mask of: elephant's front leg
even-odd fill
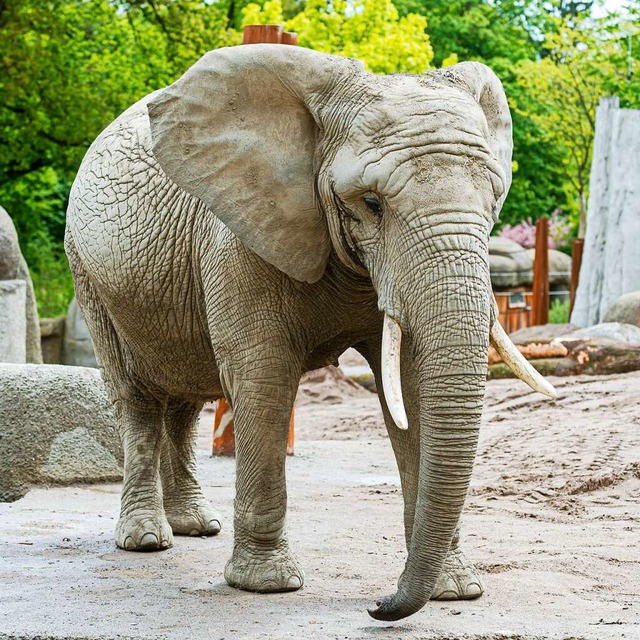
[[[399,429],[395,424],[388,410],[381,385],[381,353],[378,345],[369,343],[357,347],[368,361],[374,373],[384,417],[385,423],[398,465],[404,502],[404,520],[406,545],[409,549],[415,517],[420,517],[416,512],[416,504],[418,489],[418,476],[420,464],[420,441],[419,398],[417,386],[413,383],[418,377],[411,367],[410,350],[407,345],[403,346],[402,360],[403,364],[402,375],[403,398],[409,422],[409,428],[405,431]],[[473,599],[480,597],[485,590],[477,569],[466,557],[459,546],[460,529],[458,525],[437,584],[431,597],[434,600],[450,600]]]
[[[299,367],[271,366],[261,371],[254,369],[249,380],[244,379],[233,384],[232,399],[235,429],[237,474],[234,525],[235,532],[233,553],[225,568],[225,578],[230,586],[255,592],[276,592],[296,590],[302,586],[304,579],[303,571],[290,550],[284,535],[284,529],[287,501],[285,470],[286,442],[291,413],[300,376]]]

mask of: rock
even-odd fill
[[[26,363],[26,321],[25,317],[26,289],[24,281],[20,280],[0,280],[0,362],[13,363]]]
[[[10,216],[4,209],[0,206],[0,280],[20,280],[24,282],[26,287],[25,294],[26,350],[26,358],[28,362],[42,363],[42,359],[37,310],[33,286],[27,265],[21,252],[16,231]]]
[[[89,331],[85,321],[74,297],[69,306],[66,318],[64,337],[64,364],[73,366],[98,367]]]
[[[68,484],[76,482],[108,482],[121,480],[122,474],[122,449],[113,411],[99,371],[91,368],[50,365],[30,365],[0,364],[0,414],[2,425],[0,432],[0,501],[14,501],[25,495],[31,485],[50,483]]]
[[[608,309],[623,294],[640,289],[640,196],[637,172],[630,169],[640,164],[640,110],[619,109],[619,97],[601,98],[595,117],[595,134],[590,175],[588,213],[580,275],[571,321],[579,326],[586,327],[602,322]]]
[[[61,316],[54,318],[41,318],[39,322],[40,328],[43,361],[47,364],[63,364],[63,359],[65,324],[65,316]]]
[[[350,348],[345,351],[339,358],[339,369],[343,372],[345,376],[374,393],[376,392],[376,383],[373,373],[366,360],[356,349]]]
[[[490,237],[489,242],[489,259],[492,285],[497,288],[506,288],[532,284],[533,261],[525,249],[514,241],[500,237]]]
[[[567,357],[533,360],[529,361],[543,376],[565,376],[586,374],[591,375],[598,375],[624,373],[640,370],[640,345],[624,344],[618,344],[602,339],[596,339],[591,343],[581,342],[570,348]],[[489,365],[488,379],[516,377],[504,363]]]
[[[616,322],[634,325],[640,327],[640,291],[634,291],[617,298],[604,315],[604,323]]]
[[[629,344],[640,345],[640,328],[634,325],[615,322],[603,323],[582,329],[579,329],[568,334],[558,336],[554,341],[567,345],[579,343],[585,343],[593,340],[602,339],[606,339],[614,343],[629,345]]]
[[[572,261],[571,257],[561,252],[554,249],[548,249],[548,255],[549,281],[551,287],[556,289],[561,288],[570,288]],[[527,253],[533,262],[535,259],[535,249],[528,249]]]
[[[509,336],[513,343],[517,345],[526,345],[534,343],[549,343],[561,336],[571,333],[579,328],[575,325],[569,324],[547,324],[528,327],[514,332]]]

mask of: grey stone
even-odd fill
[[[53,440],[46,463],[40,469],[40,481],[47,483],[64,484],[69,483],[69,472],[72,468],[75,474],[74,481],[92,482],[97,478],[112,479],[118,479],[123,472],[113,453],[100,444],[89,432],[85,427],[78,427],[72,431],[60,433]]]
[[[537,343],[546,344],[562,336],[570,334],[578,329],[577,325],[567,324],[547,324],[543,325],[531,326],[511,333],[509,337],[514,344],[521,345],[525,345]]]
[[[597,339],[605,339],[615,343],[636,344],[640,344],[640,328],[634,325],[615,322],[603,323],[589,327],[576,330],[568,334],[562,335],[555,339],[564,344],[576,342],[582,342]]]
[[[514,241],[500,237],[490,237],[489,242],[489,260],[492,285],[497,288],[510,288],[532,284],[533,260],[525,249]]]
[[[122,451],[112,406],[109,400],[99,371],[91,368],[50,365],[28,365],[0,364],[0,501],[14,501],[25,495],[32,484],[116,481],[121,478]]]
[[[26,321],[25,317],[26,289],[24,281],[20,280],[0,280],[0,362],[15,363],[26,363]]]
[[[63,360],[64,364],[73,366],[94,367],[98,366],[88,328],[75,298],[74,297],[69,306],[66,318],[64,336],[64,353]]]
[[[572,261],[571,257],[555,249],[548,249],[548,258],[549,278],[550,286],[556,288],[565,287],[568,289],[570,285],[571,275]],[[527,252],[533,262],[535,259],[535,249],[528,249]]]
[[[24,281],[26,288],[25,312],[26,328],[26,358],[28,362],[42,363],[42,358],[37,310],[33,286],[27,265],[21,252],[16,231],[10,216],[4,209],[0,206],[0,280],[20,280]]]
[[[41,318],[39,322],[41,335],[42,353],[43,360],[45,364],[63,364],[64,337],[66,320],[65,315],[53,318]]]
[[[616,322],[634,325],[640,327],[640,291],[635,291],[626,294],[618,298],[607,311],[604,317],[604,322]]]

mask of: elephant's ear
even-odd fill
[[[292,46],[263,44],[225,48],[207,53],[176,82],[151,100],[148,106],[154,155],[169,178],[189,193],[197,197],[246,245],[264,259],[297,280],[315,282],[323,275],[331,247],[326,221],[315,195],[314,155],[318,131],[317,116],[310,108],[347,69],[352,61]]]
[[[508,104],[501,82],[492,70],[485,65],[477,62],[464,62],[440,69],[431,75],[461,88],[472,95],[480,105],[484,113],[489,129],[489,145],[495,158],[503,168],[506,180],[505,191],[497,203],[496,214],[501,209],[511,184],[512,174],[512,152],[513,148],[512,131],[512,122]]]

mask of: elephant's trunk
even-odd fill
[[[380,620],[397,620],[415,613],[425,605],[434,590],[459,519],[468,489],[477,443],[485,386],[490,325],[490,292],[486,248],[474,241],[461,243],[455,236],[438,241],[443,250],[429,260],[429,278],[419,291],[406,292],[403,321],[411,340],[419,377],[420,399],[420,461],[418,495],[408,558],[395,595],[385,599],[369,614]]]

